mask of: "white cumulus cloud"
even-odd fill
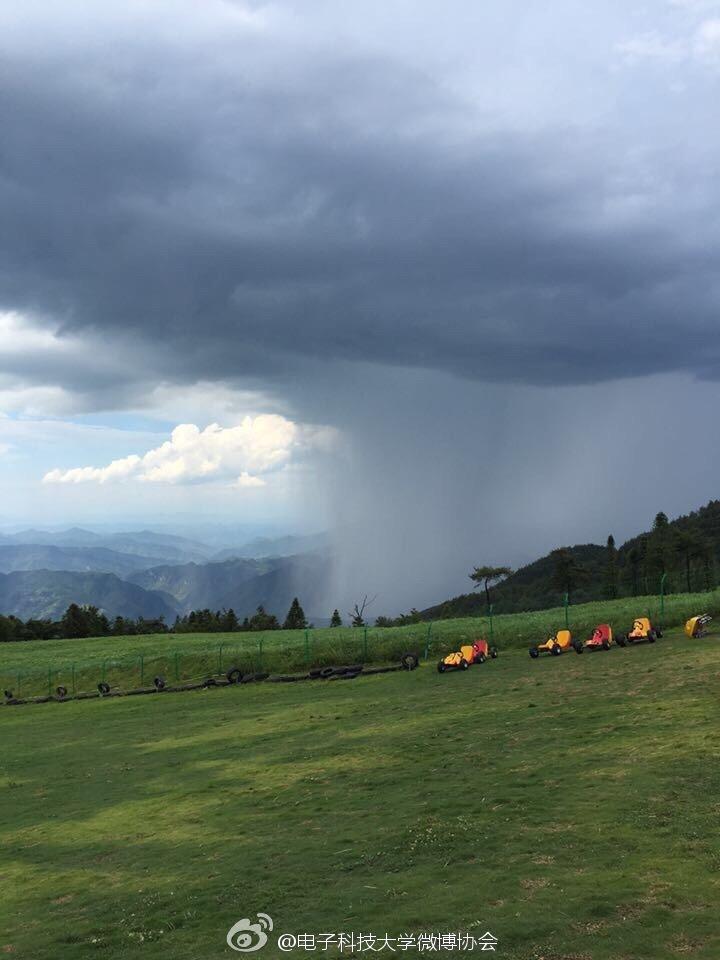
[[[254,417],[247,416],[237,425],[226,428],[214,423],[201,430],[196,424],[181,424],[173,430],[170,439],[141,456],[136,454],[115,460],[102,467],[91,466],[50,470],[43,478],[44,483],[78,484],[92,482],[101,484],[118,481],[138,480],[147,482],[176,484],[234,480],[234,487],[247,488],[265,486],[263,476],[284,467],[295,454],[315,448],[326,448],[333,442],[334,432],[331,428],[302,425],[276,414],[262,414]]]

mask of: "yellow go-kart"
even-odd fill
[[[707,632],[706,627],[712,621],[712,617],[706,614],[693,617],[686,622],[684,629],[685,634],[690,638],[699,638],[705,636]]]
[[[555,635],[549,637],[545,642],[534,645],[529,650],[530,657],[534,659],[539,657],[540,653],[547,652],[552,655],[557,656],[570,649],[575,649],[577,653],[579,646],[582,650],[582,645],[573,641],[572,634],[568,629],[558,631]]]
[[[495,659],[498,655],[497,648],[484,639],[479,639],[470,644],[463,644],[458,651],[452,652],[439,661],[437,668],[439,673],[443,673],[449,670],[466,670],[472,664],[483,664],[488,658]]]
[[[661,631],[653,627],[648,617],[642,617],[634,620],[632,629],[624,637],[629,644],[640,643],[644,642],[653,643],[662,637]]]

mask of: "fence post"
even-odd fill
[[[309,654],[309,630],[305,628],[304,637],[304,655],[305,663],[308,664],[310,659]]]
[[[569,613],[568,609],[569,601],[569,593],[565,592],[563,599],[564,610],[565,618],[565,625],[566,629],[569,629]]]
[[[220,644],[218,650],[218,675],[222,674],[222,664],[223,644]]]
[[[493,611],[495,605],[490,604],[488,610],[489,621],[490,631],[490,638],[491,644],[494,640]]]
[[[263,666],[263,642],[264,638],[261,636],[258,641],[258,666],[259,672],[262,672]]]
[[[16,679],[16,686],[17,694],[18,698],[20,696],[21,678],[21,673],[22,672],[18,671]]]
[[[661,577],[660,582],[660,615],[661,627],[663,622],[664,616],[665,586],[667,572],[664,572]]]
[[[367,626],[364,627],[363,648],[363,660],[367,662],[368,655],[367,632]]]
[[[424,655],[424,660],[427,660],[429,657],[429,653],[431,641],[432,623],[430,621],[427,631],[425,648]]]
[[[140,685],[142,686],[144,682],[144,656],[142,653],[139,658],[140,672]]]

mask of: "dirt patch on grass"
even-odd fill
[[[666,943],[669,950],[678,955],[683,956],[691,955],[699,951],[705,944],[705,940],[690,938],[683,934],[678,934]]]

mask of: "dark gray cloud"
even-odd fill
[[[0,306],[34,313],[70,333],[91,331],[133,338],[150,372],[180,380],[198,376],[283,379],[304,357],[309,364],[337,360],[434,368],[474,379],[539,383],[582,382],[681,369],[715,378],[720,356],[716,299],[718,193],[703,150],[679,145],[653,127],[653,109],[642,120],[622,114],[591,124],[572,114],[562,127],[554,115],[520,130],[477,107],[472,97],[405,58],[316,39],[292,43],[277,24],[261,31],[222,21],[216,5],[208,5],[206,19],[219,25],[196,39],[169,37],[151,23],[146,34],[101,23],[73,44],[26,44],[11,34],[2,68],[0,171]],[[605,51],[610,78],[612,49]]]
[[[715,495],[720,456],[712,447],[720,356],[718,305],[717,57],[709,4],[654,2],[640,10],[618,0],[598,4],[452,1],[447,4],[379,0],[254,3],[155,1],[45,3],[27,0],[22,9],[0,13],[0,309],[27,313],[36,326],[58,329],[59,343],[0,353],[0,386],[32,390],[32,410],[42,409],[47,385],[63,387],[68,408],[88,412],[140,410],[161,383],[163,418],[232,419],[244,402],[237,388],[269,394],[272,410],[342,428],[345,454],[315,472],[287,511],[308,527],[327,522],[337,530],[339,560],[327,603],[346,605],[366,591],[379,594],[377,613],[437,600],[467,587],[466,572],[475,562],[522,562],[562,542],[636,533],[661,509],[680,513]],[[53,488],[51,501],[24,484],[31,512],[88,509]],[[218,387],[191,416],[178,394],[198,380]],[[102,454],[68,452],[64,467],[106,462],[117,454],[103,447]],[[681,434],[687,449],[701,451],[704,469],[688,471],[675,446]],[[134,493],[113,491],[110,514],[131,510]],[[211,508],[193,490],[192,514]],[[225,390],[241,398],[223,412]]]

